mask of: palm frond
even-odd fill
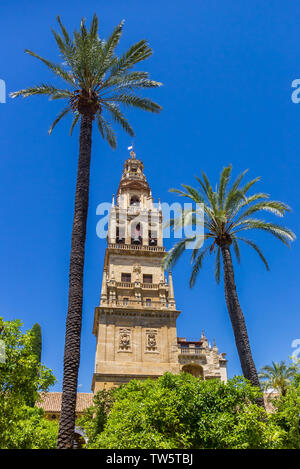
[[[213,191],[213,190],[208,178],[204,172],[203,170],[202,172],[202,176],[204,183],[204,184],[197,178],[203,188],[205,188],[205,193],[212,207],[214,213],[216,213],[218,212],[217,203],[217,193]]]
[[[76,48],[72,41],[71,40],[67,41],[62,39],[61,35],[52,29],[51,30],[51,31],[54,37],[56,43],[62,56],[63,56],[66,62],[75,74],[80,78],[79,73],[79,72],[76,61]],[[60,18],[58,21],[60,25],[61,26]]]
[[[232,190],[228,193],[224,202],[224,210],[226,214],[228,219],[233,216],[231,215],[236,212],[242,202],[246,200],[246,198],[242,190],[238,189],[234,191]]]
[[[243,197],[239,199],[241,200],[235,205],[234,209],[230,210],[230,213],[228,217],[228,221],[232,221],[242,209],[248,206],[252,203],[259,200],[264,200],[269,198],[269,194],[263,193],[258,193],[251,195],[253,196],[246,197],[242,189],[242,191]]]
[[[142,40],[132,45],[120,58],[119,58],[114,66],[111,71],[111,76],[119,75],[127,70],[132,68],[135,64],[144,60],[150,57],[153,53],[152,49],[149,46],[146,40]]]
[[[51,85],[43,84],[33,87],[31,87],[14,92],[10,93],[10,98],[15,98],[21,96],[25,98],[30,96],[37,95],[46,95],[50,96],[55,94],[56,93],[63,91]]]
[[[247,169],[240,174],[232,185],[226,196],[224,203],[224,209],[227,214],[228,212],[228,215],[232,212],[242,199],[245,199],[245,194],[243,190],[239,188],[241,182],[248,171],[248,169]]]
[[[114,131],[108,122],[104,119],[100,113],[97,113],[97,117],[96,115],[97,120],[98,128],[102,137],[106,140],[113,149],[116,149],[117,145],[117,143],[116,136]]]
[[[283,226],[252,217],[256,212],[265,211],[277,216],[283,216],[291,208],[281,201],[268,200],[270,195],[262,192],[248,196],[249,191],[260,178],[256,178],[241,186],[244,177],[247,171],[242,172],[228,190],[231,172],[231,165],[224,168],[221,172],[219,186],[217,184],[214,190],[206,174],[202,171],[202,178],[195,177],[201,186],[196,189],[189,185],[182,184],[183,189],[169,189],[181,197],[186,197],[196,203],[202,203],[204,218],[203,222],[204,232],[194,243],[191,259],[193,265],[190,280],[191,287],[195,284],[197,276],[203,264],[203,260],[207,252],[215,253],[217,247],[215,262],[215,277],[218,284],[220,280],[221,270],[221,246],[225,242],[228,247],[231,243],[238,262],[240,262],[240,241],[244,242],[254,249],[268,270],[269,266],[265,257],[260,248],[252,241],[239,235],[241,231],[256,229],[268,232],[288,246],[296,237],[292,230]],[[181,213],[178,217],[171,218],[167,224],[175,229],[184,226],[194,226],[197,214],[195,209],[190,209],[185,215]],[[165,260],[167,266],[174,264],[186,248],[186,238],[174,246],[174,251],[170,251]],[[211,246],[204,246],[203,243],[209,239],[213,241]]]
[[[203,260],[209,248],[210,247],[206,247],[199,253],[194,263],[192,270],[192,272],[189,283],[191,288],[194,286],[199,272],[202,267],[203,263]]]
[[[262,201],[251,206],[241,215],[235,221],[232,226],[234,227],[236,223],[237,223],[255,213],[261,211],[266,211],[280,217],[283,217],[284,213],[288,211],[290,211],[290,207],[283,203],[284,202],[274,201]]]
[[[237,177],[232,186],[231,189],[234,192],[238,189],[244,177],[247,173],[250,170],[246,169]]]
[[[255,183],[260,181],[261,177],[257,177],[253,179],[246,183],[242,189],[243,193],[246,195],[247,192],[252,188]]]
[[[195,239],[190,239],[184,238],[184,239],[174,245],[172,249],[168,252],[163,260],[163,266],[164,270],[168,270],[176,265],[176,263],[182,254],[184,252],[186,243],[194,240]]]
[[[158,113],[161,111],[162,107],[150,99],[149,98],[145,98],[132,94],[122,94],[118,95],[110,96],[109,101],[112,102],[116,102],[121,103],[125,106],[131,107],[135,107],[145,111],[153,112],[154,113]]]
[[[126,133],[133,137],[135,136],[134,132],[131,126],[126,118],[124,117],[119,108],[116,104],[108,102],[107,103],[106,101],[105,106],[110,112],[112,116],[114,121],[120,125]]]
[[[199,191],[198,191],[192,187],[188,185],[182,184],[182,187],[184,187],[188,193],[186,196],[190,195],[192,199],[193,200],[198,204],[202,204],[204,201],[203,197],[199,193]]]
[[[198,235],[195,237],[194,246],[192,251],[191,260],[192,264],[194,262],[197,256],[199,251],[202,247],[204,242],[208,239],[212,237],[212,236],[208,234],[204,234],[202,235]]]
[[[62,23],[60,17],[61,16],[57,16],[57,20],[58,22],[64,37],[66,45],[70,45],[69,46],[73,45],[72,41],[66,29]]]
[[[53,122],[48,131],[49,135],[51,134],[53,130],[60,120],[70,112],[70,108],[69,106],[65,108],[58,114],[57,118],[53,121]]]
[[[280,363],[272,361],[272,365],[267,365],[262,367],[258,375],[263,389],[268,390],[272,390],[276,389],[281,393],[285,393],[288,387],[291,383],[295,375],[298,371],[298,367],[296,365],[292,365],[288,366],[283,360]]]
[[[73,132],[74,129],[80,117],[80,114],[78,113],[76,113],[73,119],[70,130],[70,136],[72,136]]]
[[[125,20],[122,20],[119,25],[117,25],[105,44],[104,51],[104,58],[102,66],[102,70],[105,71],[110,67],[112,66],[112,68],[115,61],[115,64],[117,60],[113,61],[113,56],[115,49],[117,46],[120,40]]]
[[[228,165],[230,166],[224,168],[221,174],[220,179],[220,183],[218,193],[218,200],[219,210],[222,210],[227,186],[230,180],[230,177],[232,169],[232,165]]]
[[[33,57],[37,58],[39,60],[43,63],[55,74],[61,78],[74,87],[76,84],[76,82],[72,73],[68,72],[62,67],[58,64],[53,63],[43,58],[31,50],[25,49],[25,52]]]
[[[239,237],[235,238],[244,242],[248,245],[252,247],[257,253],[268,271],[270,270],[269,267],[268,263],[261,250],[255,243],[247,238],[241,237]]]
[[[94,14],[91,23],[90,30],[90,34],[93,39],[97,39],[98,35],[98,31],[99,23],[98,19],[97,14]]]
[[[238,243],[236,238],[234,237],[232,237],[232,242],[235,255],[238,263],[240,263],[240,251]]]
[[[157,88],[163,85],[162,83],[146,78],[133,78],[130,76],[126,76],[124,77],[115,77],[110,80],[105,82],[100,88],[105,91],[101,94],[105,98],[106,95],[112,92],[122,92],[126,91],[131,93],[136,90],[147,88]],[[113,99],[110,95],[107,99]]]
[[[124,20],[116,27],[106,41],[98,36],[99,22],[96,13],[92,19],[89,30],[86,26],[85,18],[81,19],[80,29],[75,31],[70,35],[58,15],[59,32],[52,30],[56,44],[63,59],[63,63],[56,63],[47,59],[28,49],[25,52],[43,63],[57,76],[67,83],[66,89],[57,88],[51,85],[43,84],[11,93],[11,97],[39,95],[48,95],[50,100],[65,99],[70,102],[73,113],[80,112],[85,112],[86,106],[90,106],[90,110],[93,115],[97,113],[96,120],[100,132],[112,147],[116,148],[116,136],[111,124],[102,114],[102,110],[110,112],[113,121],[121,126],[130,136],[134,136],[134,132],[128,121],[121,112],[122,107],[138,108],[145,111],[157,113],[162,109],[160,105],[148,98],[139,96],[134,91],[140,91],[147,88],[156,88],[163,84],[151,79],[148,72],[130,70],[138,63],[150,57],[153,52],[146,40],[138,41],[119,57],[116,53],[116,49],[122,34]],[[79,117],[75,115],[71,128],[71,132],[78,121]],[[56,119],[51,127],[50,132],[56,124]]]
[[[280,225],[264,221],[259,219],[255,219],[249,218],[250,219],[245,219],[235,225],[235,228],[232,233],[235,234],[241,231],[255,229],[263,230],[271,234],[281,240],[285,245],[290,246],[289,242],[294,241],[296,237],[292,230],[289,229]]]

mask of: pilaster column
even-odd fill
[[[109,221],[108,238],[108,242],[111,243],[115,244],[116,242],[116,211],[115,207],[112,207]]]
[[[164,246],[163,245],[163,232],[162,219],[162,215],[161,208],[160,208],[159,209],[158,224],[158,228],[157,237],[158,237],[157,241],[157,245],[160,247]],[[160,206],[160,204],[159,202],[159,208]]]
[[[162,271],[159,286],[159,291],[160,301],[164,307],[165,306],[166,306],[167,301],[166,298],[166,290],[164,276],[163,272]]]
[[[107,270],[105,267],[103,270],[103,278],[102,283],[101,296],[100,300],[101,304],[106,303],[107,301]]]
[[[148,216],[148,212],[146,209],[144,214],[143,212],[141,215],[142,234],[142,243],[144,246],[148,246],[149,244],[149,229]]]
[[[114,271],[112,270],[110,279],[109,283],[110,289],[109,299],[111,304],[114,305],[116,304],[116,283],[114,275]]]
[[[169,272],[169,293],[168,291],[169,296],[168,300],[169,302],[169,306],[173,308],[177,307],[175,305],[174,292],[173,285],[172,274],[170,270]]]

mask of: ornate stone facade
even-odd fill
[[[134,378],[158,377],[167,371],[178,373],[183,370],[190,372],[205,379],[216,377],[226,381],[227,377],[225,354],[219,354],[216,346],[210,347],[204,334],[199,341],[189,341],[177,338],[176,320],[181,311],[176,310],[171,272],[166,279],[162,266],[162,260],[165,255],[165,249],[163,245],[162,214],[160,205],[154,206],[151,191],[143,171],[143,163],[137,159],[133,150],[126,161],[117,194],[116,203],[114,196],[110,216],[107,243],[104,264],[100,304],[95,310],[93,331],[97,340],[95,366],[92,387],[93,392],[125,383]]]

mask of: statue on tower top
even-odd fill
[[[134,152],[133,145],[132,145],[128,147],[128,150],[131,150],[130,153],[131,158],[134,159],[136,158],[136,153]]]

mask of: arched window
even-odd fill
[[[131,244],[135,244],[137,245],[142,243],[142,235],[141,224],[139,223],[135,225],[135,223],[132,223],[131,228]]]
[[[139,206],[140,204],[140,200],[138,196],[134,195],[133,195],[130,200],[130,205],[133,206]]]

